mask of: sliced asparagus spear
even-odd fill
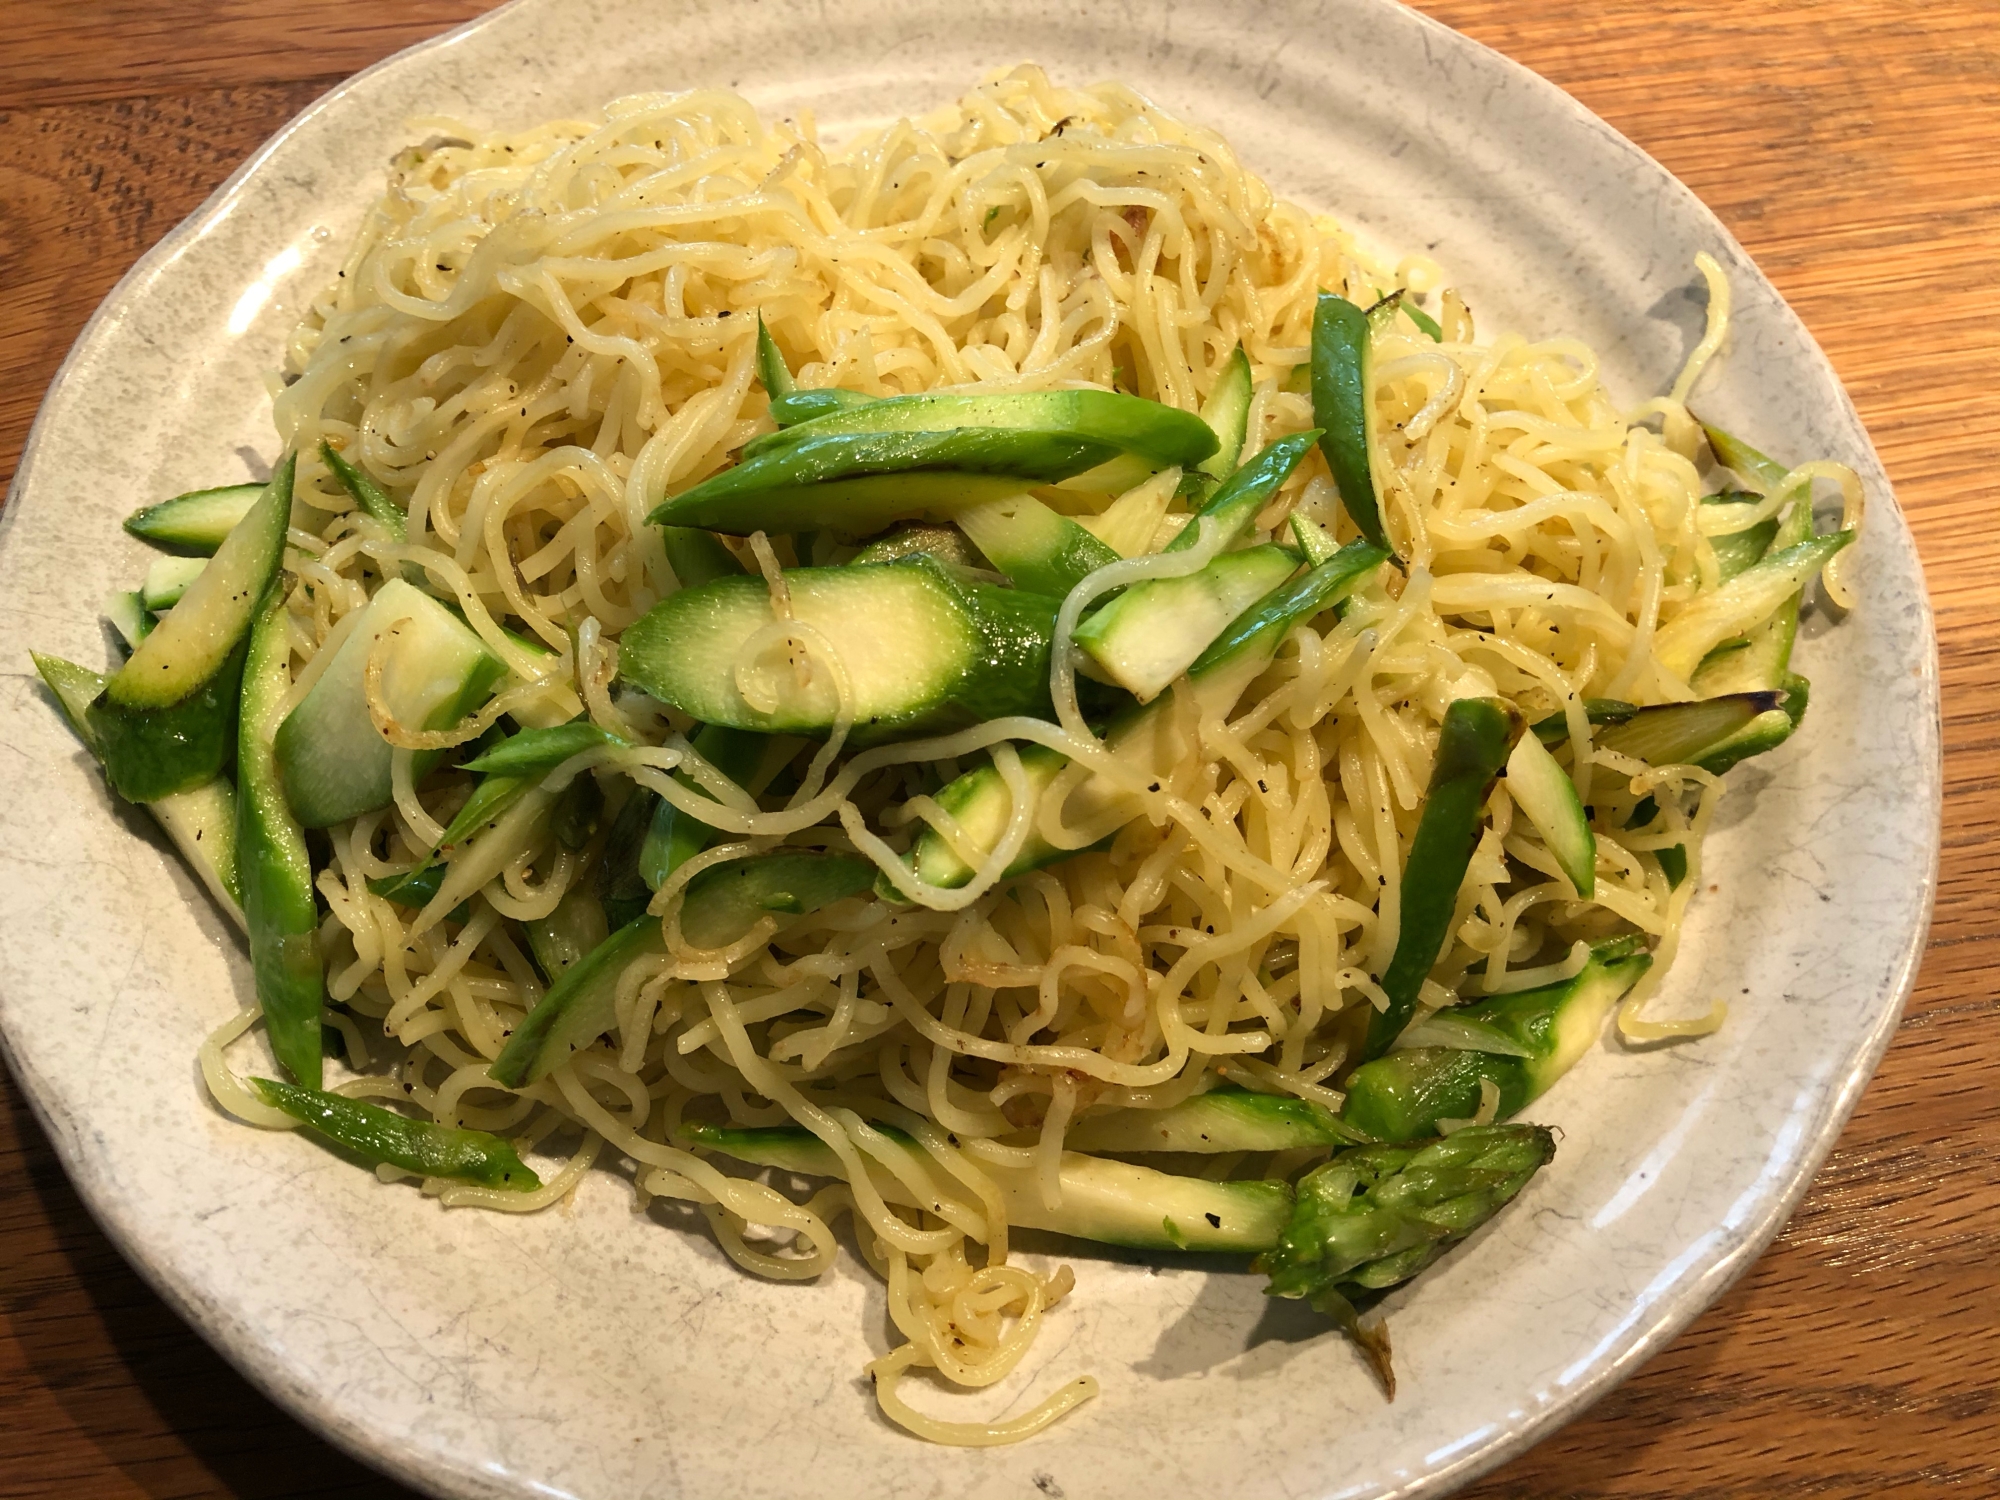
[[[537,966],[553,982],[597,948],[610,934],[603,904],[585,884],[572,886],[548,917],[526,921],[523,925]]]
[[[850,560],[851,564],[887,563],[919,554],[928,556],[951,568],[990,568],[990,563],[955,525],[914,522],[903,524],[871,542]]]
[[[1250,363],[1240,343],[1235,349],[1201,409],[1201,415],[1216,434],[1217,450],[1197,465],[1197,471],[1213,484],[1227,480],[1240,463],[1247,436],[1248,414],[1254,390]]]
[[[1473,1118],[1482,1103],[1482,1079],[1499,1088],[1498,1117],[1507,1118],[1552,1086],[1597,1040],[1609,1010],[1651,966],[1651,956],[1639,950],[1636,936],[1599,943],[1582,971],[1568,980],[1444,1011],[1413,1029],[1406,1039],[1425,1044],[1432,1035],[1451,1040],[1451,1046],[1429,1044],[1401,1047],[1352,1071],[1341,1120],[1379,1140],[1402,1141],[1435,1133],[1440,1120]]]
[[[1506,765],[1507,788],[1516,806],[1527,816],[1581,899],[1592,899],[1595,889],[1595,842],[1584,806],[1568,773],[1561,768],[1535,733],[1519,735]]]
[[[207,566],[207,558],[167,556],[157,559],[148,569],[139,591],[140,602],[146,610],[156,615],[162,614],[178,603],[190,585]]]
[[[1480,812],[1488,792],[1506,758],[1515,720],[1512,709],[1500,700],[1469,698],[1454,702],[1446,710],[1427,794],[1400,887],[1400,924],[1397,943],[1380,983],[1389,1000],[1387,1009],[1371,1015],[1363,1056],[1378,1057],[1397,1038],[1413,1014],[1421,987],[1443,947],[1459,890],[1478,840]]]
[[[1775,691],[1742,693],[1691,702],[1657,705],[1636,711],[1629,718],[1608,727],[1596,738],[1599,747],[1658,766],[1687,763],[1700,765],[1718,774],[1727,767],[1710,763],[1740,744],[1744,736],[1764,735],[1778,718],[1789,721],[1783,709],[1784,693]]]
[[[144,638],[87,712],[93,736],[112,787],[131,801],[148,802],[207,783],[223,771],[234,745],[237,701],[245,644],[260,600],[278,568],[290,511],[294,461],[288,457],[167,618]]]
[[[510,1143],[485,1131],[446,1127],[414,1120],[383,1107],[316,1088],[304,1088],[269,1079],[254,1078],[249,1081],[265,1103],[288,1114],[370,1163],[385,1163],[422,1176],[455,1178],[510,1191],[531,1191],[542,1186],[538,1175],[521,1161]]]
[[[246,483],[186,493],[134,512],[123,523],[126,531],[155,547],[172,554],[205,557],[212,556],[232,529],[241,521],[265,490],[264,483]]]
[[[404,507],[385,493],[366,473],[323,440],[320,446],[320,456],[328,469],[361,509],[383,527],[393,541],[403,542],[407,531],[407,514]]]
[[[258,999],[274,1055],[301,1085],[317,1090],[322,1080],[323,970],[317,942],[318,915],[309,856],[302,828],[289,807],[274,748],[280,712],[291,687],[290,632],[282,581],[269,588],[252,627],[244,672],[237,758],[241,781],[237,837],[240,883]]]
[[[1683,681],[1689,680],[1712,648],[1771,619],[1821,571],[1825,564],[1855,539],[1853,531],[1840,531],[1773,552],[1716,590],[1698,595],[1655,634],[1653,656],[1667,670]]]
[[[1713,536],[1709,540],[1718,565],[1719,582],[1726,583],[1757,563],[1770,550],[1779,530],[1778,518],[1771,517],[1742,530]],[[1729,505],[1756,502],[1760,497],[1754,493],[1742,491],[1723,491],[1703,497],[1704,505]]]
[[[863,393],[837,388],[794,389],[786,394],[772,397],[770,408],[772,418],[781,428],[794,426],[815,419],[867,405],[881,398],[871,397]]]
[[[1301,556],[1287,548],[1268,544],[1222,554],[1196,573],[1183,577],[1142,582],[1083,622],[1072,638],[1112,680],[1145,704],[1171,685],[1236,618],[1298,571]]]
[[[1085,1117],[1070,1127],[1064,1145],[1079,1152],[1097,1153],[1282,1151],[1353,1143],[1366,1139],[1323,1106],[1295,1097],[1257,1093],[1237,1087],[1222,1087],[1161,1110],[1124,1108]]]
[[[399,577],[384,584],[364,607],[366,613],[277,732],[276,747],[287,795],[305,827],[327,827],[389,803],[392,796],[392,748],[374,723],[366,694],[370,660],[381,660],[380,695],[399,723],[418,729],[440,729],[454,725],[485,701],[506,669],[467,625],[434,599]],[[421,751],[414,757],[413,776],[420,779],[443,758],[444,751]]]
[[[1036,430],[964,429],[950,431],[814,432],[824,422],[843,420],[843,413],[773,435],[787,440],[663,502],[648,517],[653,524],[697,527],[739,535],[798,532],[825,526],[864,536],[899,518],[929,511],[947,511],[1080,473],[1114,454],[1110,445]]]
[[[535,1081],[604,1034],[614,1023],[618,979],[636,958],[665,951],[663,927],[658,919],[643,914],[612,933],[579,962],[566,969],[515,1031],[488,1072],[499,1084],[515,1089]]]
[[[531,779],[545,776],[577,754],[603,746],[624,746],[628,741],[582,717],[561,725],[518,732],[462,764],[461,769],[479,774]]]
[[[1388,548],[1371,456],[1375,426],[1370,374],[1370,324],[1362,309],[1332,293],[1321,293],[1316,306],[1311,344],[1311,385],[1315,424],[1325,432],[1319,443],[1330,467],[1343,507],[1364,537],[1381,547]]]
[[[1803,600],[1802,590],[1791,595],[1768,619],[1748,632],[1743,648],[1706,661],[1697,670],[1691,685],[1703,698],[1764,689],[1786,689],[1792,694],[1785,707],[1796,725],[1803,713],[1810,686],[1788,670]],[[1783,479],[1784,467],[1711,425],[1705,429],[1718,459],[1767,492]],[[1813,521],[1810,504],[1802,495],[1784,516],[1773,521],[1774,531],[1765,552],[1781,552],[1813,540]]]
[[[791,616],[835,645],[851,691],[855,743],[954,728],[1009,714],[1047,712],[1050,643],[1058,601],[1021,591],[959,581],[928,559],[914,558],[891,564],[785,570]],[[621,641],[621,671],[626,679],[701,722],[751,730],[824,736],[836,719],[840,701],[838,680],[825,663],[804,671],[776,644],[757,665],[745,668],[739,659],[751,637],[774,621],[769,591],[761,576],[722,579],[669,596],[627,629]]]
[[[1144,398],[1107,391],[1073,390],[995,394],[928,393],[870,401],[756,439],[744,449],[746,460],[835,434],[948,433],[958,431],[1030,433],[1107,448],[1099,463],[1119,452],[1132,453],[1160,467],[1197,464],[1217,452],[1217,435],[1200,417]]]
[[[1250,597],[1275,584],[1268,571],[1282,549],[1253,550],[1259,561],[1244,561],[1250,554],[1224,553],[1193,578],[1140,581],[1092,613],[1076,632],[1075,639],[1114,680],[1145,701],[1174,679],[1247,602],[1241,590],[1247,589]],[[1223,483],[1195,517],[1163,550],[1169,554],[1194,545],[1206,520],[1227,542],[1242,534],[1293,471],[1319,433],[1307,431],[1275,442]]]
[[[773,400],[789,395],[795,388],[795,380],[780,351],[760,310],[758,314],[757,357],[758,374],[768,396]]]
[[[1292,1190],[1282,1181],[1211,1182],[1066,1151],[1060,1161],[1061,1207],[1045,1207],[1033,1169],[979,1164],[1000,1190],[1010,1224],[1113,1244],[1161,1250],[1254,1251],[1273,1246],[1292,1208]],[[797,1126],[753,1129],[684,1125],[683,1139],[746,1161],[815,1176],[845,1178],[841,1159],[817,1137]],[[870,1178],[887,1202],[913,1204],[909,1190],[885,1171],[871,1171]],[[915,1142],[892,1126],[876,1126],[883,1134],[914,1150]]]
[[[135,648],[151,633],[156,623],[152,615],[146,610],[141,591],[114,591],[105,597],[101,612],[121,638],[128,653]]]
[[[655,809],[638,858],[639,875],[648,890],[657,890],[673,870],[704,849],[719,835],[717,830],[662,798]],[[724,775],[747,790],[771,743],[767,736],[717,725],[704,725],[691,740],[692,749]],[[700,791],[694,780],[678,771],[675,779],[692,790]]]
[[[1594,726],[1625,723],[1641,712],[1638,706],[1621,700],[1591,698],[1583,700],[1587,721]],[[1533,723],[1532,729],[1543,744],[1552,748],[1566,741],[1569,735],[1567,714],[1561,710]]]
[[[1059,514],[1027,493],[961,508],[953,513],[954,524],[1017,588],[1060,599],[1090,573],[1120,559],[1118,553],[1076,522]]]
[[[689,883],[681,912],[681,931],[688,944],[698,948],[722,948],[740,938],[764,915],[796,916],[812,913],[838,900],[865,892],[873,883],[876,867],[869,861],[848,856],[809,853],[777,852],[724,863],[699,872]]]

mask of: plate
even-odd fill
[[[1940,776],[1934,638],[1912,543],[1857,417],[1808,333],[1717,221],[1659,166],[1546,82],[1388,0],[1263,5],[1079,6],[1071,0],[772,0],[522,0],[352,79],[296,119],[135,268],[100,308],[48,393],[0,525],[0,635],[11,790],[0,810],[0,1024],[9,1060],[80,1190],[111,1235],[173,1305],[276,1399],[362,1457],[434,1494],[483,1497],[928,1496],[1410,1496],[1448,1491],[1573,1415],[1659,1348],[1751,1262],[1802,1194],[1885,1046],[1910,985],[1936,878]],[[1773,453],[1833,455],[1858,469],[1873,499],[1853,616],[1802,645],[1815,690],[1810,732],[1736,774],[1667,1003],[1733,1002],[1718,1036],[1646,1055],[1605,1043],[1531,1112],[1565,1131],[1565,1149],[1514,1209],[1392,1304],[1402,1397],[1385,1405],[1347,1345],[1260,1294],[1258,1277],[1089,1255],[1022,1375],[971,1405],[1018,1409],[1062,1377],[1097,1372],[1102,1397],[1036,1441],[964,1452],[919,1444],[877,1417],[859,1365],[888,1344],[882,1287],[850,1257],[816,1286],[773,1285],[738,1274],[706,1235],[665,1213],[641,1214],[615,1171],[587,1179],[571,1208],[525,1218],[443,1210],[292,1137],[236,1127],[207,1103],[194,1073],[198,1041],[252,993],[240,945],[142,816],[117,807],[24,668],[29,646],[101,662],[97,601],[143,561],[116,521],[139,502],[256,473],[273,449],[263,381],[304,298],[326,278],[414,115],[448,113],[514,127],[645,89],[721,84],[777,114],[810,105],[829,134],[928,107],[1026,53],[1072,82],[1114,75],[1224,132],[1277,190],[1446,265],[1488,329],[1577,333],[1601,350],[1613,388],[1635,400],[1665,387],[1701,325],[1694,253],[1720,258],[1739,301],[1730,350],[1699,400]]]

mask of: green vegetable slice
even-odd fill
[[[321,1024],[325,986],[317,942],[318,914],[304,834],[288,806],[273,746],[280,711],[291,686],[290,635],[282,584],[271,587],[253,626],[244,673],[238,752],[241,793],[238,803],[238,873],[259,1002],[276,1059],[302,1084],[317,1089],[322,1081]]]
[[[1375,422],[1370,376],[1370,326],[1364,311],[1334,293],[1321,293],[1316,304],[1311,347],[1311,386],[1315,424],[1325,431],[1319,445],[1328,462],[1344,509],[1366,540],[1388,548],[1372,461]]]
[[[1180,578],[1146,580],[1085,620],[1073,635],[1073,641],[1095,661],[1107,677],[1145,704],[1171,685],[1239,616],[1298,571],[1300,557],[1288,548],[1269,544],[1222,554],[1196,573]]]
[[[542,1077],[591,1044],[614,1025],[617,982],[629,964],[643,956],[666,952],[661,920],[643,915],[614,931],[582,960],[564,971],[516,1030],[488,1071],[491,1077],[508,1088],[520,1088]]]
[[[316,1088],[304,1088],[269,1079],[255,1078],[248,1080],[265,1103],[284,1112],[369,1162],[387,1164],[421,1176],[454,1178],[509,1191],[533,1191],[542,1185],[538,1175],[521,1161],[510,1143],[490,1133],[417,1121],[377,1105]]]
[[[407,532],[407,514],[404,507],[387,495],[365,472],[350,462],[324,439],[320,446],[320,455],[327,468],[363,511],[379,523],[395,542],[404,542]]]
[[[1244,1151],[1282,1151],[1353,1143],[1363,1138],[1323,1106],[1291,1096],[1266,1094],[1224,1086],[1161,1110],[1123,1108],[1077,1120],[1065,1135],[1065,1146],[1086,1153],[1188,1152],[1205,1154]]]
[[[1000,1190],[1010,1225],[1112,1244],[1159,1250],[1249,1252],[1273,1246],[1292,1209],[1292,1190],[1282,1181],[1213,1182],[1066,1151],[1058,1163],[1062,1206],[1051,1210],[1043,1202],[1033,1170],[981,1162],[980,1169]],[[845,1180],[846,1172],[838,1156],[814,1135],[798,1127],[736,1128],[691,1124],[683,1127],[682,1139],[754,1164]],[[917,1207],[907,1187],[884,1170],[870,1170],[870,1179],[888,1202]],[[907,1149],[917,1149],[911,1138],[890,1125],[873,1127]]]
[[[212,555],[263,494],[266,484],[248,483],[189,492],[135,511],[123,522],[125,531],[159,549],[173,554],[206,557]]]
[[[1774,691],[1742,693],[1697,701],[1653,706],[1638,710],[1622,721],[1608,725],[1595,739],[1599,747],[1658,766],[1678,764],[1702,764],[1705,758],[1765,715],[1780,710],[1784,694]]]
[[[1202,419],[1212,428],[1217,440],[1216,451],[1198,464],[1199,471],[1217,482],[1226,480],[1239,464],[1246,441],[1249,410],[1253,393],[1252,371],[1244,348],[1238,344],[1201,409]]]
[[[638,872],[647,890],[657,890],[673,871],[716,839],[719,831],[663,798],[659,800],[637,857]],[[767,736],[717,725],[703,726],[691,739],[691,747],[704,761],[748,791],[771,743]],[[708,795],[687,773],[675,772],[675,781],[702,795]]]
[[[235,785],[228,777],[218,777],[206,784],[146,804],[186,861],[224,910],[247,929],[247,921],[242,911],[237,849],[239,817]]]
[[[1653,655],[1660,665],[1683,681],[1690,680],[1711,648],[1764,623],[1778,612],[1812,580],[1831,559],[1855,539],[1851,529],[1811,540],[1770,554],[1716,590],[1697,595],[1681,612],[1659,629],[1654,638]]]
[[[572,886],[549,916],[523,923],[535,963],[552,982],[589,955],[610,934],[603,904],[584,885]]]
[[[582,717],[561,725],[540,729],[523,730],[460,765],[463,770],[481,774],[530,779],[545,776],[576,755],[605,746],[625,746],[630,742]]]
[[[1805,680],[1788,671],[1804,597],[1802,589],[1788,597],[1769,618],[1746,633],[1742,648],[1717,659],[1713,652],[1696,671],[1690,685],[1704,698],[1756,690],[1789,689],[1786,707],[1796,725],[1803,715],[1807,694]],[[1802,495],[1782,517],[1775,519],[1769,544],[1759,558],[1807,543],[1814,538],[1811,507]],[[1782,471],[1770,476],[1779,466],[1751,450],[1732,451],[1740,463],[1762,465],[1752,471],[1772,485],[1782,478]]]
[[[1169,553],[1187,549],[1198,541],[1201,520],[1210,520],[1226,545],[1242,534],[1296,468],[1302,457],[1322,434],[1316,429],[1281,438],[1239,468],[1222,484],[1190,522],[1162,550]]]
[[[130,801],[150,802],[209,783],[224,771],[234,746],[238,688],[246,639],[259,600],[277,571],[290,511],[293,459],[284,460],[257,501],[166,618],[134,646],[133,654],[87,711],[93,739],[112,787]]]
[[[759,378],[769,397],[775,400],[791,394],[795,387],[795,381],[760,311],[758,316],[757,359]]]
[[[724,863],[702,871],[689,882],[680,915],[681,934],[692,948],[723,948],[745,935],[764,915],[793,916],[809,914],[845,897],[861,894],[872,886],[876,867],[867,860],[830,854],[772,853]]]
[[[156,622],[146,609],[140,591],[118,591],[107,595],[102,606],[104,616],[114,627],[123,641],[128,653],[150,634]]]
[[[854,743],[955,728],[1014,713],[1048,713],[1049,647],[1058,601],[1023,592],[958,581],[924,558],[888,564],[785,570],[791,615],[838,649],[852,696]],[[625,679],[705,724],[816,736],[828,733],[838,714],[841,693],[831,667],[817,660],[804,675],[778,641],[747,666],[741,659],[752,637],[774,622],[768,587],[762,577],[726,578],[669,596],[626,630],[621,642],[620,671]]]
[[[1506,764],[1508,794],[1536,829],[1581,900],[1593,899],[1595,889],[1595,843],[1584,807],[1569,774],[1562,769],[1535,733],[1521,734]]]
[[[1160,467],[1198,464],[1218,451],[1217,434],[1200,416],[1135,396],[1096,389],[992,394],[927,393],[869,401],[753,440],[744,450],[746,461],[833,435],[948,434],[956,431],[1027,434],[1105,449],[1094,465],[1124,451]]]
[[[869,404],[878,399],[859,392],[834,388],[801,389],[796,388],[784,395],[773,397],[770,404],[771,417],[781,427],[789,427],[818,418]]]
[[[1770,549],[1779,529],[1777,517],[1770,517],[1739,531],[1711,536],[1709,541],[1717,562],[1719,581],[1726,583],[1757,563]],[[1760,497],[1747,491],[1725,491],[1703,497],[1703,505],[1730,505],[1755,503]]]
[[[1289,518],[1294,537],[1310,565],[1316,566],[1332,557],[1339,550],[1333,535],[1321,524],[1296,509]]]
[[[290,514],[294,458],[288,457],[279,467],[259,499],[219,546],[211,562],[188,588],[172,612],[136,649],[124,666],[107,682],[105,702],[116,708],[159,709],[183,703],[220,672],[246,636],[260,600],[278,568]]]
[[[744,569],[727,547],[710,532],[695,527],[663,526],[661,530],[663,548],[677,583],[683,588],[697,587],[714,579],[742,573]]]
[[[1389,1007],[1371,1015],[1363,1057],[1372,1059],[1385,1051],[1410,1021],[1422,986],[1443,947],[1458,894],[1477,842],[1481,807],[1507,755],[1514,724],[1513,710],[1500,700],[1469,698],[1453,702],[1446,711],[1426,798],[1400,886],[1400,924],[1397,944],[1381,982]]]
[[[126,800],[148,804],[203,785],[222,774],[231,759],[245,643],[240,638],[212,674],[181,701],[160,708],[130,708],[113,702],[109,692],[117,677],[109,678],[106,691],[88,708],[88,720],[109,783]]]
[[[226,776],[145,804],[187,862],[225,911],[243,926],[236,858],[237,819],[235,786]],[[56,700],[63,719],[95,758],[98,747],[88,721],[88,706],[103,691],[104,676],[60,658],[31,651],[33,663]]]
[[[388,804],[392,796],[392,748],[374,724],[365,693],[370,655],[381,652],[381,696],[398,723],[421,729],[447,729],[482,704],[506,669],[464,622],[428,595],[398,577],[381,586],[306,695],[278,730],[277,751],[288,797],[305,827],[326,827]],[[413,757],[412,778],[420,780],[448,752],[423,750]]]
[[[947,512],[1081,472],[1111,456],[1109,446],[1033,430],[966,429],[938,432],[813,433],[819,421],[777,435],[805,434],[754,456],[661,503],[648,517],[653,524],[698,527],[730,534],[788,533],[828,526],[855,535],[868,535],[894,520],[932,510]]]
[[[1059,514],[1027,493],[961,508],[954,513],[954,524],[986,558],[1019,589],[1060,599],[1093,571],[1120,560],[1119,554],[1077,522]]]
[[[96,742],[87,717],[88,707],[103,690],[105,679],[103,675],[61,658],[31,651],[31,658],[39,674],[50,690],[65,721],[78,738],[95,755]]]
[[[207,566],[207,558],[169,556],[157,559],[148,569],[139,591],[139,599],[145,609],[157,615],[170,609],[180,601],[189,586]]]
[[[850,560],[850,564],[887,563],[918,555],[928,556],[949,569],[990,568],[989,562],[955,525],[931,523],[905,523],[871,542]]]
[[[1629,936],[1597,944],[1584,968],[1574,978],[1444,1011],[1410,1029],[1405,1038],[1416,1045],[1401,1046],[1349,1074],[1341,1119],[1380,1140],[1402,1141],[1434,1133],[1440,1120],[1471,1118],[1480,1110],[1486,1080],[1499,1090],[1497,1117],[1505,1119],[1545,1092],[1597,1042],[1609,1011],[1651,967],[1651,955],[1639,950],[1639,938]]]
[[[1593,726],[1625,723],[1641,712],[1637,705],[1620,700],[1590,698],[1583,701],[1586,720]],[[1560,710],[1532,724],[1533,731],[1545,746],[1553,747],[1567,741],[1569,734],[1567,713]]]

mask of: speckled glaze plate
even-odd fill
[[[525,0],[354,78],[301,115],[134,269],[103,305],[50,390],[0,524],[0,660],[10,788],[0,803],[0,1023],[10,1064],[104,1227],[174,1306],[269,1393],[341,1444],[422,1489],[453,1496],[702,1497],[1362,1497],[1442,1494],[1568,1419],[1665,1343],[1753,1260],[1796,1202],[1886,1045],[1911,982],[1933,895],[1941,786],[1933,635],[1912,543],[1858,419],[1808,332],[1714,218],[1659,166],[1546,82],[1387,0],[1087,5],[1068,0]],[[929,107],[1023,56],[1074,82],[1116,76],[1221,129],[1280,192],[1338,213],[1383,244],[1433,252],[1491,329],[1577,333],[1602,352],[1613,387],[1634,400],[1665,387],[1701,323],[1691,259],[1707,249],[1728,267],[1739,304],[1730,348],[1700,402],[1770,452],[1837,457],[1858,469],[1872,496],[1852,618],[1809,628],[1799,657],[1816,690],[1801,739],[1736,773],[1667,1005],[1733,1004],[1719,1036],[1642,1056],[1607,1041],[1531,1112],[1564,1130],[1563,1151],[1513,1210],[1392,1304],[1402,1396],[1386,1405],[1350,1349],[1237,1273],[1089,1255],[1022,1375],[971,1404],[997,1413],[1082,1370],[1102,1379],[1102,1398],[1033,1442],[964,1452],[919,1444],[877,1417],[859,1365],[888,1344],[882,1287],[852,1259],[811,1287],[743,1276],[686,1220],[635,1212],[627,1182],[600,1171],[567,1209],[527,1218],[445,1210],[294,1137],[233,1126],[205,1101],[193,1065],[198,1041],[252,993],[241,945],[143,816],[117,807],[27,671],[29,646],[102,662],[98,601],[144,562],[116,523],[136,503],[262,471],[274,450],[264,383],[304,297],[326,278],[414,115],[447,113],[514,127],[640,90],[729,85],[773,113],[810,105],[830,133]]]

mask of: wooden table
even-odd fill
[[[1470,1492],[1478,1497],[2000,1496],[2000,928],[1992,897],[2000,870],[2000,524],[2000,19],[1991,0],[1679,0],[1428,0],[1423,8],[1563,85],[1662,161],[1717,210],[1804,317],[1838,366],[1885,460],[1930,572],[1945,682],[1946,838],[1935,927],[1914,999],[1879,1075],[1796,1219],[1753,1270],[1679,1340],[1598,1407]],[[8,0],[0,62],[0,483],[11,475],[32,416],[66,349],[115,279],[283,121],[351,71],[485,9],[479,0],[401,0],[393,7],[325,0]],[[0,1080],[0,1496],[384,1496],[404,1493],[307,1433],[248,1386],[152,1295],[93,1225],[11,1082]]]

